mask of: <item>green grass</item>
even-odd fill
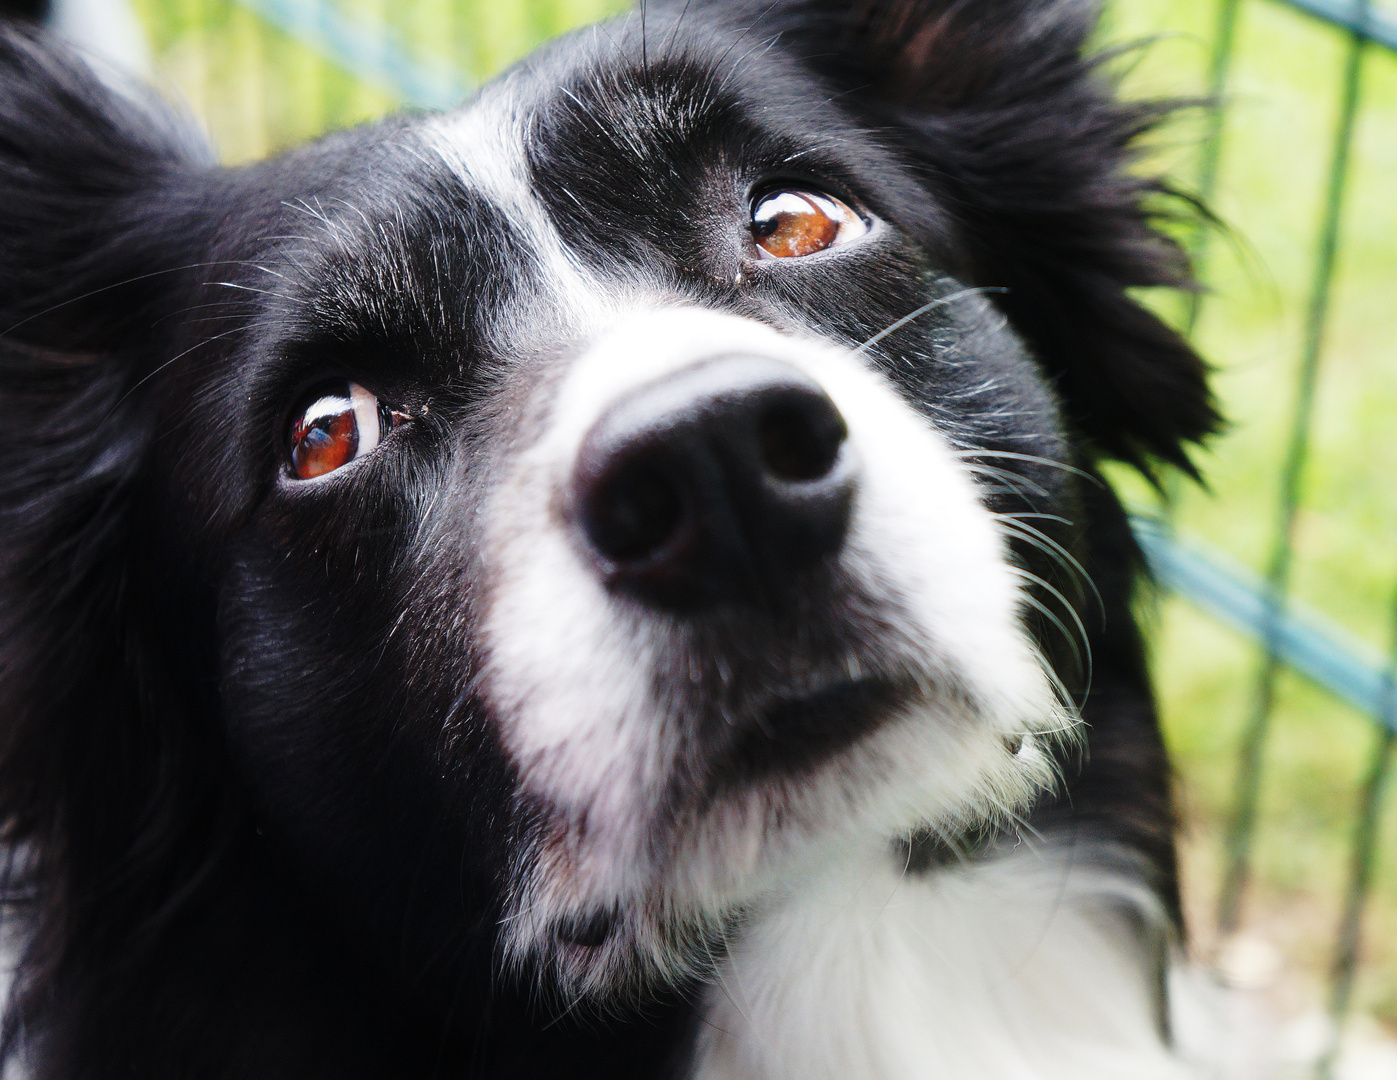
[[[1217,369],[1216,386],[1231,426],[1199,459],[1210,490],[1183,489],[1176,505],[1179,527],[1259,570],[1269,551],[1340,79],[1343,37],[1273,0],[1245,0],[1238,36],[1216,209],[1234,232],[1209,246],[1204,276],[1212,289],[1196,338]],[[1296,530],[1295,595],[1377,646],[1387,648],[1397,568],[1397,303],[1397,59],[1374,49],[1367,61],[1361,114],[1301,513]],[[1336,918],[1358,785],[1374,735],[1370,722],[1292,675],[1282,679],[1266,773],[1249,920],[1288,950],[1300,995],[1317,1000]],[[152,33],[161,79],[205,120],[226,161],[254,158],[323,130],[376,116],[396,104],[389,89],[364,84],[225,0],[137,0]],[[1211,942],[1223,824],[1230,807],[1238,733],[1250,706],[1259,659],[1254,648],[1173,598],[1157,613],[1155,665],[1185,820],[1185,868],[1194,938],[1205,952]],[[424,64],[452,64],[478,82],[528,50],[537,41],[625,5],[617,0],[425,0],[402,6],[380,0],[341,0],[346,16],[390,38]],[[1217,0],[1117,0],[1109,11],[1102,42],[1154,41],[1116,61],[1129,94],[1161,96],[1196,95],[1203,90]],[[1360,1002],[1397,1025],[1397,858],[1382,859],[1369,921]],[[1188,185],[1196,177],[1198,117],[1157,137],[1153,159]],[[1384,820],[1383,853],[1397,846],[1396,798]],[[1148,497],[1141,485],[1121,479],[1137,499]],[[1154,298],[1166,312],[1180,309],[1167,298]]]
[[[1259,570],[1266,565],[1275,526],[1281,464],[1290,420],[1329,154],[1336,119],[1344,42],[1340,35],[1277,3],[1253,0],[1243,6],[1215,208],[1236,238],[1212,241],[1203,274],[1212,291],[1196,333],[1201,348],[1217,368],[1215,384],[1231,427],[1199,460],[1211,490],[1184,489],[1175,508],[1179,527]],[[1374,49],[1366,60],[1361,115],[1343,219],[1342,244],[1321,368],[1312,445],[1295,539],[1294,595],[1382,649],[1388,648],[1397,565],[1397,441],[1389,437],[1397,420],[1397,197],[1397,58]],[[1249,920],[1287,949],[1308,994],[1316,995],[1335,929],[1359,784],[1375,737],[1372,723],[1296,677],[1283,678],[1268,749]],[[1186,822],[1185,859],[1196,937],[1209,944],[1221,855],[1221,828],[1231,807],[1238,736],[1251,706],[1259,660],[1256,649],[1173,598],[1160,611],[1156,637],[1156,674]],[[1163,33],[1127,79],[1132,93],[1168,95],[1203,91],[1215,4],[1196,0],[1128,0],[1113,7],[1108,36],[1116,41]],[[1360,1002],[1392,1025],[1397,1020],[1397,804],[1385,814],[1378,875],[1368,922]],[[1162,142],[1158,155],[1186,183],[1196,176],[1195,127],[1184,124]]]

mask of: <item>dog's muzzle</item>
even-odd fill
[[[825,391],[805,373],[777,359],[737,355],[703,361],[634,389],[609,407],[582,440],[571,482],[572,514],[607,586],[660,609],[681,612],[734,602],[778,607],[812,570],[838,555],[847,531],[859,468],[844,419]]]

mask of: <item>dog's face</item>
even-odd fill
[[[538,64],[495,85],[458,113],[404,125],[366,147],[277,214],[276,238],[221,255],[248,267],[234,283],[266,291],[249,330],[177,395],[223,418],[171,444],[177,482],[204,512],[236,523],[218,579],[227,720],[274,829],[363,842],[354,822],[406,784],[434,858],[477,863],[481,844],[496,855],[507,954],[556,968],[567,982],[604,992],[644,974],[684,972],[726,922],[811,859],[1020,809],[1052,773],[1036,735],[1068,723],[1024,619],[1023,580],[995,511],[995,451],[1061,459],[1053,396],[1004,321],[923,239],[936,210],[890,154],[820,101],[812,80],[724,53],[723,38],[641,56],[634,40]],[[1033,468],[1040,491],[1061,489],[1060,473]],[[364,797],[387,768],[396,787]]]
[[[965,140],[953,125],[891,126],[926,87],[841,103],[801,48],[696,6],[572,39],[530,60],[458,111],[354,132],[260,167],[177,180],[188,260],[121,404],[147,431],[138,502],[159,540],[131,558],[163,604],[207,605],[209,674],[239,783],[251,792],[260,828],[380,951],[430,964],[481,942],[566,992],[611,997],[699,971],[741,918],[822,862],[925,831],[946,836],[1022,809],[1054,779],[1054,736],[1073,725],[1066,689],[1081,677],[1062,641],[1079,627],[1061,590],[1076,496],[1072,442],[1084,427],[1106,448],[1175,453],[1185,419],[1150,434],[1111,393],[1112,378],[1202,391],[1177,372],[1096,376],[1107,344],[1128,368],[1140,328],[1053,337],[1064,307],[1129,304],[1086,272],[1053,269],[1042,227],[969,206],[976,184]],[[883,23],[878,41],[921,70],[950,72],[945,101],[975,100],[976,79],[1017,64],[1009,44],[1050,57],[1080,19],[1070,6],[1006,5],[976,51],[948,54],[906,22],[915,16],[964,46],[957,5]],[[1149,233],[1112,159],[1091,198],[1135,208],[1099,228]],[[1099,208],[1078,191],[1084,229]],[[1052,154],[1033,131],[1022,152]]]

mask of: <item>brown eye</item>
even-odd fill
[[[767,193],[753,204],[751,228],[760,258],[787,258],[811,255],[860,237],[868,231],[868,225],[845,204],[832,197],[814,192],[788,189]]]
[[[377,447],[383,432],[382,412],[377,397],[360,385],[346,381],[323,384],[309,395],[293,417],[288,439],[292,474],[298,479],[307,480],[327,474],[370,452]]]

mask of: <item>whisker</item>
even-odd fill
[[[692,0],[685,0],[685,2],[665,47],[666,55],[672,51],[675,41],[690,7]]]
[[[995,292],[1008,292],[1005,287],[974,287],[960,290],[925,304],[897,320],[856,347],[853,351],[856,354],[864,351],[904,326],[932,310],[967,296]]]
[[[722,966],[713,953],[706,933],[699,932],[698,938],[707,957],[723,994],[752,1031],[759,1030],[753,1023],[748,1011],[739,999],[745,995],[734,993],[728,985],[723,973]],[[720,933],[730,961],[733,957],[725,928],[720,926]],[[729,963],[734,977],[734,981],[741,990],[734,964]]]
[[[237,307],[246,302],[239,300],[224,300],[192,305],[163,315],[153,321],[151,325],[156,326],[168,320],[182,317],[196,311],[219,307]],[[224,317],[237,317],[235,316],[220,316]]]
[[[1025,495],[1024,488],[1027,488],[1027,493],[1041,496],[1045,498],[1051,498],[1051,493],[1035,482],[1020,474],[986,465],[965,465],[967,471],[979,475],[993,476],[1001,480],[1011,487],[1018,494]]]
[[[90,299],[103,293],[167,274],[181,273],[190,270],[218,266],[240,265],[239,260],[215,260],[193,263],[133,276],[111,284],[97,288],[52,305],[28,316],[0,332],[0,338],[4,337],[28,323],[57,311],[64,307]]]
[[[1085,593],[1081,587],[1084,576],[1078,572],[1077,568],[1066,560],[1060,550],[1055,550],[1048,541],[1039,538],[1028,532],[1023,532],[1010,524],[1005,530],[1011,537],[1028,545],[1041,552],[1072,577],[1073,581],[1078,587],[1079,594]]]
[[[1064,622],[1044,603],[1029,593],[1025,592],[1021,595],[1023,601],[1051,622],[1061,633],[1064,639],[1072,650],[1079,673],[1084,674],[1081,647]]]
[[[1039,648],[1035,646],[1033,650],[1034,658],[1044,677],[1048,682],[1064,715],[1071,721],[1080,720],[1080,708],[1074,697],[1068,690],[1058,674]]]
[[[725,64],[729,55],[768,14],[777,7],[781,0],[771,0],[771,2],[758,13],[741,32],[721,55],[718,59],[719,66]]]
[[[1020,460],[1059,469],[1084,479],[1101,488],[1106,486],[1100,478],[1079,468],[1057,460],[1018,452],[974,449],[952,451],[957,457],[987,457]]]
[[[1043,736],[1061,734],[1068,734],[1076,732],[1080,728],[1078,724],[1074,722],[1057,727],[1049,728],[1042,728],[1026,729],[1020,732],[1013,732],[1013,734],[1028,736]]]
[[[1021,579],[1041,588],[1062,604],[1079,633],[1075,637],[1047,606],[1027,592],[1021,594],[1027,601],[1055,624],[1062,632],[1073,649],[1080,672],[1084,677],[1089,691],[1092,678],[1092,665],[1090,645],[1082,620],[1074,608],[1059,591],[1043,579],[1020,567],[1010,566],[1010,571]],[[1086,651],[1086,662],[1083,670],[1081,649]],[[1077,644],[1078,639],[1082,645],[1080,651]]]
[[[1021,538],[1037,547],[1043,545],[1052,550],[1044,552],[1054,555],[1060,564],[1064,563],[1077,578],[1088,586],[1104,619],[1105,613],[1104,601],[1091,576],[1077,559],[1064,546],[1042,531],[1024,523],[1021,519],[1025,517],[1039,517],[1058,521],[1068,525],[1073,523],[1055,515],[998,514],[999,519],[1010,519],[1010,523],[1005,527]]]
[[[1046,844],[1046,839],[1040,830],[1033,826],[1031,822],[1021,814],[1009,808],[1007,812],[1021,840],[1033,851],[1032,842]]]
[[[274,290],[262,289],[238,283],[223,281],[208,281],[203,283],[206,286],[226,287],[232,289],[287,300],[304,305],[308,302],[303,298],[291,296]]]
[[[1019,520],[1024,519],[1039,519],[1052,521],[1071,527],[1075,522],[1060,515],[1038,512],[1000,512],[997,517]]]
[[[198,349],[246,329],[252,328],[255,324],[251,323],[243,323],[226,331],[203,339],[157,366],[131,386],[113,405],[106,415],[110,416],[140,387],[179,360]]]
[[[353,204],[341,197],[333,197],[329,200],[333,203],[339,203],[360,217],[366,227],[371,229],[372,225],[371,221],[359,206]],[[404,146],[404,150],[411,148]]]

